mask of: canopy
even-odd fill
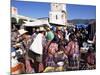
[[[25,24],[22,25],[26,26],[37,27],[42,26],[46,26],[50,27],[50,23],[49,25],[48,20],[34,20],[36,21],[32,22],[25,21]]]
[[[89,26],[86,24],[76,24],[76,28],[87,28]]]

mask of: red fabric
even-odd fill
[[[73,55],[73,54],[78,52],[79,48],[78,44],[76,43],[78,42],[75,42],[71,41],[70,43],[69,41],[67,48],[66,46],[66,50],[65,53],[66,51],[69,55]]]
[[[25,61],[26,65],[25,63],[26,67],[26,73],[32,73],[32,69],[33,70],[30,64],[30,62],[27,58]]]
[[[54,43],[51,43],[49,47],[50,50],[54,50],[57,51],[58,49],[58,44]]]
[[[39,72],[42,72],[44,69],[44,67],[42,63],[40,63],[39,66]]]
[[[57,51],[58,49],[58,44],[54,43],[51,43],[48,50],[49,50],[50,53],[53,53]]]
[[[92,64],[91,65],[95,64],[95,56],[92,52],[89,56],[88,54],[87,60],[88,64]]]

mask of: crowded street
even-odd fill
[[[93,69],[97,68],[95,66],[95,46],[96,41],[95,34],[94,35],[90,41],[91,38],[89,38],[90,36],[89,31],[88,33],[88,28],[86,29],[83,28],[79,29],[77,28],[67,29],[67,27],[57,27],[53,28],[45,27],[31,28],[34,30],[30,32],[24,28],[25,29],[21,29],[15,25],[13,25],[11,32],[12,33],[11,38],[11,55],[12,65],[16,60],[16,64],[20,64],[21,73],[33,73],[50,72],[64,71],[77,70],[84,70]],[[92,27],[92,24],[91,25]],[[13,73],[13,70],[12,71]]]
[[[11,13],[11,74],[29,74],[38,73],[57,72],[67,71],[86,70],[91,70],[96,69],[96,21],[94,13],[95,7],[89,6],[84,6],[68,4],[60,3],[46,3],[32,2],[34,3],[26,2],[14,1],[12,2]],[[27,6],[25,8],[24,6],[25,2]],[[19,4],[23,4],[20,6],[19,8]],[[91,10],[88,10],[90,9],[91,7]],[[91,17],[92,14],[92,19]],[[80,12],[81,10],[81,14]]]

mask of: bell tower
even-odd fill
[[[49,22],[53,24],[62,25],[66,26],[67,24],[67,17],[66,4],[56,3],[51,3],[51,9],[49,13]]]

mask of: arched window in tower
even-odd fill
[[[58,8],[58,6],[56,4],[56,8]]]
[[[56,14],[56,19],[57,21],[58,17]]]
[[[66,12],[64,11],[62,11],[62,14],[61,18],[64,19],[66,18]]]
[[[64,14],[62,14],[61,18],[64,19]]]
[[[64,12],[61,17],[64,21],[66,18],[66,16]]]
[[[56,3],[55,10],[58,11],[58,5]]]

